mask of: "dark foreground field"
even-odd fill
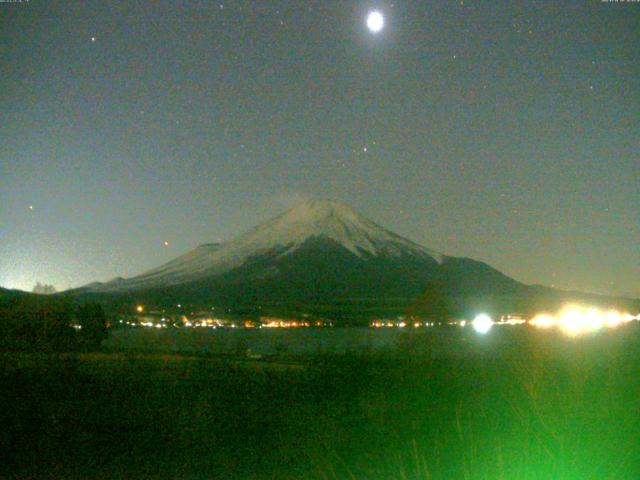
[[[582,339],[567,340],[550,332],[498,331],[448,355],[417,355],[430,340],[428,335],[409,337],[400,350],[382,355],[315,356],[311,358],[275,358],[265,361],[124,352],[59,355],[5,353],[0,356],[0,478],[105,479],[491,479],[519,480],[534,479],[640,479],[640,328],[632,324],[620,330]]]

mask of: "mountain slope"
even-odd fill
[[[103,284],[92,284],[85,287],[87,291],[102,292],[115,292],[136,289],[155,288],[183,284],[210,277],[220,275],[242,266],[252,257],[277,252],[279,256],[285,256],[295,251],[312,239],[322,239],[334,242],[357,258],[385,256],[398,258],[405,256],[427,259],[431,263],[441,262],[444,257],[436,252],[427,249],[395,234],[356,213],[350,206],[326,200],[310,200],[276,218],[253,229],[231,242],[220,244],[206,244],[153,270],[127,280],[119,279]]]

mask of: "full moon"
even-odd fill
[[[382,14],[378,11],[373,11],[368,14],[367,20],[367,26],[369,30],[373,33],[378,33],[383,29],[384,25],[384,18]]]

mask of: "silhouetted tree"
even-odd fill
[[[420,297],[407,309],[407,316],[412,319],[429,322],[444,322],[448,320],[449,316],[449,299],[445,293],[443,283],[439,281],[430,281]]]
[[[66,351],[75,349],[76,344],[75,333],[71,325],[71,318],[69,312],[65,309],[48,306],[35,312],[30,321],[31,325],[35,325],[37,329],[36,338],[38,339],[37,346],[41,349],[59,351]],[[33,316],[37,317],[34,320]]]
[[[57,351],[74,349],[76,344],[75,333],[71,325],[71,319],[68,308],[58,303],[27,298],[17,300],[3,307],[0,313],[0,348],[7,350],[52,350]]]
[[[81,347],[88,349],[95,349],[99,348],[101,344],[107,337],[106,316],[100,304],[90,303],[78,307],[76,314],[77,336]]]

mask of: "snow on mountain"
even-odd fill
[[[309,239],[322,238],[334,241],[358,257],[383,255],[392,257],[407,256],[430,257],[439,263],[443,261],[443,256],[395,234],[360,215],[347,205],[327,200],[308,200],[279,216],[249,231],[235,240],[220,244],[205,244],[157,268],[130,279],[106,283],[90,287],[94,291],[115,291],[136,288],[147,288],[180,284],[205,277],[219,275],[240,266],[250,257],[278,250],[279,255],[286,255],[294,251]]]

